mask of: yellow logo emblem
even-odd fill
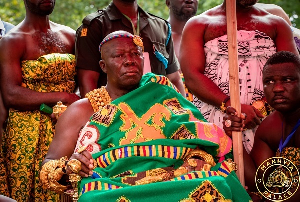
[[[285,158],[281,157],[273,157],[266,160],[258,167],[255,178],[256,186],[261,195],[267,199],[273,201],[283,201],[288,199],[294,195],[298,189],[299,185],[299,173],[297,167],[289,160]]]
[[[87,28],[82,28],[81,33],[81,37],[86,36],[87,36]]]

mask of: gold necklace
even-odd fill
[[[93,108],[94,112],[96,112],[103,108],[105,106],[112,102],[111,98],[106,89],[103,85],[101,88],[95,89],[86,94],[85,97],[88,98]]]

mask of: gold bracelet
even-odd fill
[[[73,173],[78,174],[81,169],[81,162],[79,160],[75,159],[72,159],[68,161],[67,166],[69,166],[70,169]]]
[[[226,102],[230,99],[230,96],[227,96],[221,104],[220,109],[224,114],[226,111],[226,107],[225,106]]]
[[[45,163],[42,167],[40,174],[40,179],[44,189],[49,189],[58,193],[63,193],[67,188],[67,187],[58,183],[58,182],[62,177],[65,173],[66,172],[64,172],[67,160],[67,156],[63,157],[58,160],[51,160]]]

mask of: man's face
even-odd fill
[[[294,111],[299,108],[300,102],[300,73],[298,68],[292,63],[284,63],[280,64],[268,65],[263,72],[263,79],[264,91],[267,101],[273,108],[282,113],[289,113]]]
[[[251,6],[252,6],[258,2],[258,0],[238,0],[236,1],[237,5],[238,5],[242,7],[246,7],[244,8]]]
[[[132,3],[136,1],[137,0],[120,0],[120,1],[128,3]]]
[[[168,6],[170,10],[178,20],[186,21],[195,15],[197,11],[198,7],[198,0],[168,0],[167,3]]]
[[[55,0],[25,0],[25,5],[28,9],[31,12],[35,14],[43,16],[51,14],[54,8],[55,4]]]
[[[136,87],[138,85],[141,78],[143,74],[143,68],[144,62],[143,53],[141,47],[136,46],[131,38],[117,38],[110,41],[103,45],[101,53],[102,57],[102,61],[100,61],[100,65],[103,71],[107,73],[107,77],[109,84],[115,86],[116,88],[129,90]]]

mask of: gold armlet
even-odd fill
[[[98,111],[108,104],[112,101],[110,96],[108,92],[107,92],[105,87],[103,85],[101,88],[95,89],[86,94],[85,96],[90,102],[93,108],[94,112],[96,112]]]
[[[44,189],[49,189],[58,193],[60,193],[64,192],[67,188],[67,187],[58,183],[58,182],[62,177],[65,173],[65,169],[67,160],[67,157],[63,157],[58,160],[51,160],[44,164],[42,167],[40,174],[40,179],[42,183]]]
[[[195,149],[188,153],[188,154],[184,159],[184,161],[188,161],[192,158],[198,157],[199,158],[204,161],[208,164],[212,166],[215,166],[216,164],[214,160],[213,156],[202,150],[198,149]]]

